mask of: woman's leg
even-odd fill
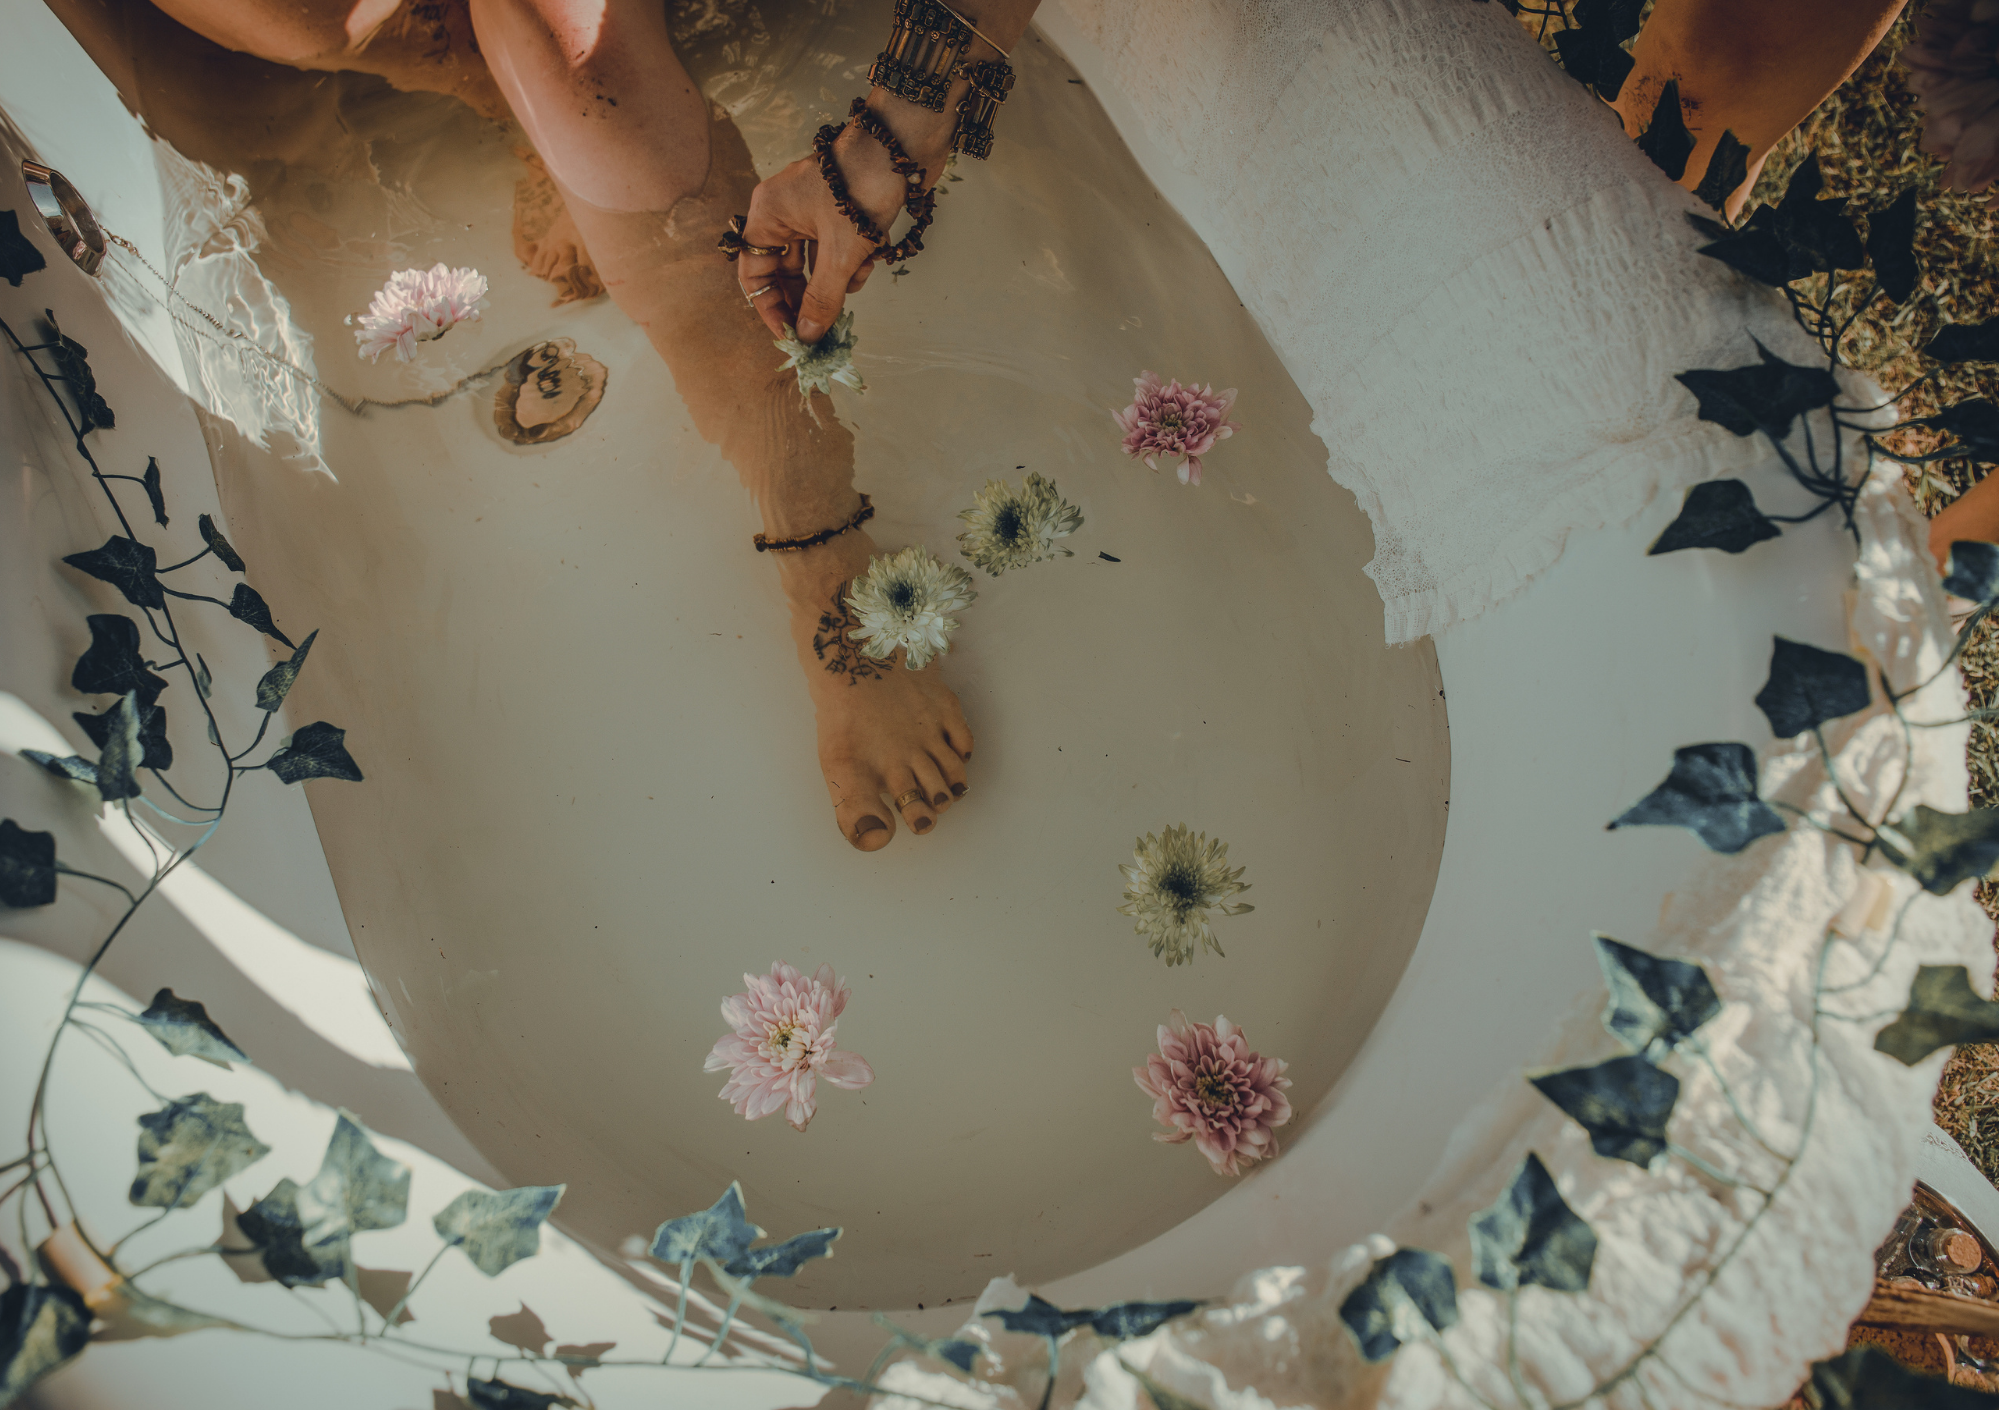
[[[480,54],[463,0],[225,0],[156,0],[157,7],[190,29],[225,48],[301,69],[376,74],[403,91],[443,93],[459,98],[485,117],[505,121],[509,108]]]
[[[1665,83],[1678,79],[1684,120],[1697,141],[1681,184],[1691,189],[1699,183],[1722,132],[1731,131],[1750,148],[1747,179],[1728,200],[1726,213],[1735,218],[1772,147],[1835,90],[1874,49],[1902,9],[1906,0],[1659,0],[1633,48],[1635,64],[1614,105],[1632,137],[1646,129]]]
[[[778,372],[779,356],[715,244],[730,215],[745,211],[756,177],[746,146],[724,113],[703,110],[696,133],[703,147],[699,190],[664,210],[610,210],[563,192],[615,303],[644,330],[667,365],[700,435],[721,448],[759,504],[764,530],[776,537],[797,537],[847,520],[859,506],[853,475],[853,439],[822,398],[817,420],[803,408],[793,374]],[[842,596],[876,548],[864,531],[855,529],[814,550],[765,554],[782,581],[795,649],[816,710],[819,761],[842,835],[859,850],[881,849],[894,836],[897,796],[918,793],[899,813],[916,834],[925,834],[967,789],[966,764],[974,745],[961,709],[935,663],[918,672],[861,656],[847,634],[855,625]],[[598,172],[620,181],[651,181],[661,195],[671,195],[694,169],[687,130],[652,133],[621,121],[566,129],[553,123],[537,136],[560,186],[566,173]],[[744,556],[753,555],[748,526],[716,525],[708,533],[736,539]],[[589,147],[575,152],[555,146],[564,131]],[[476,0],[482,12],[515,0]]]

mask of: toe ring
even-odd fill
[[[924,799],[926,793],[920,788],[913,788],[896,797],[894,802],[899,811],[910,803]]]

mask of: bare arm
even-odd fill
[[[872,247],[837,208],[815,162],[810,158],[793,163],[759,185],[751,201],[746,236],[754,244],[791,246],[784,257],[743,255],[737,265],[745,294],[769,287],[753,304],[773,334],[794,323],[800,337],[810,342],[822,336],[840,313],[846,295],[860,288],[873,268]],[[867,100],[923,172],[926,188],[940,180],[949,152],[958,104],[970,87],[962,77],[951,85],[943,113],[935,113],[876,87]],[[901,207],[905,183],[891,168],[889,154],[869,136],[850,127],[834,146],[834,155],[854,199],[885,232]],[[951,6],[986,39],[976,39],[967,59],[992,60],[1013,49],[1024,34],[1040,0],[968,0]],[[809,283],[804,276],[801,242],[816,242],[815,266]],[[1003,107],[998,140],[1005,140]]]

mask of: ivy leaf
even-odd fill
[[[1888,207],[1870,214],[1866,250],[1881,288],[1899,306],[1914,292],[1920,277],[1920,269],[1914,253],[1914,240],[1917,212],[1917,189],[1906,188]]]
[[[1704,969],[1694,963],[1658,957],[1599,934],[1594,940],[1610,997],[1602,1019],[1606,1030],[1646,1058],[1655,1059],[1684,1040],[1719,1013],[1722,1006]]]
[[[2000,316],[1994,316],[1977,325],[1947,324],[1931,340],[1922,351],[1927,357],[1946,363],[1974,361],[1993,362],[1996,356],[1996,340],[2000,340]]]
[[[1614,101],[1634,65],[1633,57],[1622,48],[1623,43],[1637,33],[1644,0],[1578,0],[1571,13],[1571,27],[1555,36],[1558,58],[1568,75],[1594,88],[1606,101]]]
[[[1672,181],[1679,182],[1685,174],[1687,162],[1697,143],[1683,121],[1678,80],[1669,80],[1662,89],[1647,128],[1636,141],[1637,147]]]
[[[1032,1334],[1054,1339],[1079,1326],[1090,1323],[1096,1312],[1090,1309],[1065,1311],[1032,1293],[1022,1308],[1014,1311],[988,1311],[979,1314],[997,1316],[1007,1331]]]
[[[1475,1274],[1482,1285],[1510,1292],[1525,1284],[1539,1285],[1558,1292],[1586,1291],[1598,1243],[1592,1228],[1567,1205],[1539,1157],[1531,1151],[1518,1167],[1507,1192],[1490,1207],[1472,1215],[1468,1223]]]
[[[831,1256],[833,1243],[841,1236],[842,1228],[823,1228],[804,1233],[780,1243],[748,1251],[735,1259],[721,1264],[728,1274],[740,1278],[755,1279],[767,1275],[785,1278],[793,1277],[808,1260]]]
[[[233,572],[242,573],[246,568],[245,563],[230,543],[217,528],[209,515],[203,513],[198,518],[197,524],[199,533],[213,554]]]
[[[67,383],[78,406],[79,433],[86,433],[97,428],[115,428],[115,414],[98,391],[94,373],[89,365],[87,348],[61,332],[52,310],[45,309],[45,318],[54,336],[49,346],[50,359],[55,363],[58,375]]]
[[[1862,268],[1865,260],[1864,247],[1850,220],[1845,215],[1846,200],[1837,198],[1819,199],[1823,178],[1816,154],[1807,158],[1794,173],[1774,214],[1778,236],[1796,253],[1803,256],[1815,272]]]
[[[486,1380],[467,1376],[467,1396],[473,1408],[495,1410],[544,1410],[555,1407],[573,1407],[572,1402],[560,1396],[513,1385],[500,1379]]]
[[[149,457],[148,466],[141,480],[156,522],[162,528],[169,524],[164,501],[161,475],[155,458]]]
[[[1756,758],[1749,747],[1738,742],[1702,744],[1675,749],[1673,769],[1662,784],[1606,827],[1610,829],[1636,825],[1681,825],[1694,831],[1712,851],[1735,854],[1759,837],[1785,831],[1784,820],[1757,796]]]
[[[260,679],[256,691],[256,705],[261,711],[272,712],[279,708],[295,683],[317,634],[315,629],[296,649],[290,659],[272,666]]]
[[[1979,996],[1970,983],[1968,971],[1963,965],[1949,966],[1920,965],[1909,990],[1906,1009],[1876,1036],[1874,1048],[1912,1067],[1942,1047],[1995,1041],[1998,1022],[1995,1003]]]
[[[1868,672],[1859,659],[1776,636],[1767,681],[1753,700],[1768,718],[1774,736],[1786,739],[1815,728],[1826,721],[1862,711],[1870,704]]]
[[[1739,140],[1732,130],[1725,130],[1712,153],[1702,179],[1694,189],[1694,195],[1714,210],[1723,211],[1728,198],[1747,178],[1749,147]]]
[[[174,758],[173,749],[167,734],[167,716],[165,708],[156,704],[138,709],[139,740],[142,750],[139,767],[143,769],[165,770],[171,768]],[[73,718],[89,738],[102,751],[110,740],[115,718],[122,707],[122,701],[100,714],[72,713]]]
[[[196,660],[195,685],[199,695],[205,700],[212,696],[212,674],[201,654],[198,651],[195,655]]]
[[[317,1285],[344,1275],[349,1251],[345,1238],[329,1246],[308,1246],[297,1201],[302,1190],[289,1178],[284,1178],[267,1195],[238,1216],[237,1224],[245,1239],[257,1248],[268,1276],[286,1286]]]
[[[69,780],[95,784],[96,778],[96,764],[83,757],[75,755],[59,757],[47,752],[28,748],[22,750],[20,754],[52,775]]]
[[[1699,254],[1715,259],[1753,280],[1776,288],[1812,272],[1803,258],[1795,257],[1773,229],[1771,208],[1760,206],[1742,227],[1718,232],[1697,226],[1712,237],[1711,242],[1699,248]]]
[[[169,684],[148,670],[139,650],[141,636],[135,623],[123,615],[94,613],[86,618],[93,639],[74,667],[70,683],[77,691],[90,694],[138,692],[141,704],[151,706]]]
[[[981,1348],[973,1342],[954,1339],[933,1342],[928,1348],[929,1352],[938,1358],[959,1368],[961,1372],[970,1375]]]
[[[515,1262],[534,1255],[539,1251],[540,1227],[565,1192],[565,1185],[524,1187],[496,1192],[470,1190],[460,1195],[434,1217],[434,1228],[444,1241],[460,1246],[474,1265],[488,1276],[495,1276]]]
[[[1716,548],[1730,554],[1740,554],[1754,544],[1780,536],[1777,526],[1758,509],[1747,486],[1740,480],[1726,479],[1696,484],[1688,491],[1680,514],[1662,533],[1646,553],[1653,556],[1690,548]]]
[[[1400,1249],[1374,1263],[1365,1279],[1343,1300],[1338,1312],[1358,1342],[1365,1360],[1376,1362],[1386,1358],[1405,1341],[1424,1338],[1425,1328],[1441,1332],[1458,1321],[1455,1275],[1449,1263],[1439,1255],[1416,1249]]]
[[[0,905],[18,909],[44,906],[54,902],[56,897],[55,838],[52,832],[23,830],[11,819],[0,820]]]
[[[393,1228],[405,1221],[411,1173],[408,1166],[378,1152],[360,1126],[344,1111],[339,1115],[318,1175],[298,1193],[296,1205],[308,1247],[345,1249],[348,1238],[355,1232]]]
[[[160,988],[149,1006],[135,1019],[171,1053],[177,1056],[192,1055],[226,1067],[232,1062],[249,1063],[249,1059],[209,1016],[202,1002],[178,998],[170,988]]]
[[[1879,1346],[1862,1344],[1849,1349],[1834,1359],[1814,1363],[1808,1386],[1817,1408],[1831,1410],[1886,1409],[1992,1409],[1987,1401],[1991,1396],[1979,1390],[1963,1388],[1902,1365]]]
[[[1620,1159],[1645,1168],[1666,1148],[1666,1125],[1678,1096],[1679,1080],[1640,1056],[1623,1056],[1589,1067],[1577,1068],[1530,1078],[1530,1082],[1553,1103],[1581,1125],[1590,1136],[1594,1152],[1602,1157]]]
[[[1946,813],[1919,804],[1892,826],[1878,827],[1878,841],[1886,857],[1935,895],[1949,894],[1962,880],[1985,877],[1996,864],[1996,827],[2000,827],[2000,813],[1991,805],[1959,814]]]
[[[1954,541],[1951,546],[1947,572],[1942,586],[1947,593],[1978,603],[1993,602],[2000,587],[2000,545],[1979,541]]]
[[[6,278],[12,286],[18,288],[26,275],[46,268],[46,260],[36,246],[21,233],[16,211],[10,210],[0,211],[0,277]],[[1,1406],[12,1400],[0,1400]]]
[[[231,615],[294,649],[296,645],[275,626],[269,606],[259,593],[245,583],[239,582],[235,587],[228,609]]]
[[[290,744],[274,753],[265,765],[286,784],[322,777],[358,782],[365,778],[344,746],[344,731],[321,720],[301,728],[293,734]]]
[[[170,1101],[164,1109],[139,1117],[138,1168],[128,1196],[133,1205],[165,1209],[190,1207],[205,1194],[271,1151],[244,1124],[242,1103],[219,1103],[204,1092]]]
[[[2000,410],[1992,399],[1976,399],[1959,403],[1936,414],[1912,420],[1911,424],[1945,431],[1958,439],[1957,444],[1930,455],[1930,459],[1939,459],[1952,452],[1985,463],[1993,463],[2000,454],[2000,430],[1996,430],[1996,422],[2000,422]]]
[[[1674,377],[1697,396],[1699,420],[1717,423],[1736,435],[1746,437],[1761,430],[1777,441],[1787,435],[1794,419],[1807,411],[1830,404],[1838,394],[1838,386],[1829,370],[1793,365],[1768,350],[1752,336],[1762,362],[1727,370],[1691,369]]]
[[[63,562],[117,588],[130,603],[143,608],[158,609],[164,606],[164,595],[156,578],[157,568],[156,554],[152,547],[123,536],[112,536],[98,549],[65,556]]]
[[[724,1265],[741,1257],[753,1242],[766,1236],[765,1231],[746,1220],[740,1183],[734,1181],[710,1209],[661,1223],[649,1248],[650,1255],[664,1262],[683,1264],[705,1258]]]
[[[93,1317],[80,1296],[66,1286],[16,1283],[0,1293],[0,1407],[11,1408],[23,1399],[38,1381],[79,1354],[87,1342]]]
[[[135,778],[145,753],[140,741],[140,712],[136,693],[128,692],[105,716],[105,736],[98,764],[96,785],[101,798],[108,803],[141,795],[141,789]]]
[[[1110,1340],[1129,1340],[1145,1336],[1167,1321],[1199,1309],[1201,1302],[1185,1300],[1163,1302],[1132,1302],[1101,1308],[1090,1314],[1089,1323],[1098,1334]]]

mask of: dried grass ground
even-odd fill
[[[1946,323],[1977,323],[1995,314],[1996,221],[1984,198],[1939,190],[1942,162],[1918,152],[1923,117],[1893,56],[1910,40],[1920,3],[1913,3],[1853,76],[1771,151],[1748,205],[1777,201],[1800,162],[1817,153],[1828,196],[1843,196],[1864,232],[1867,213],[1884,209],[1908,186],[1920,193],[1916,248],[1922,274],[1919,288],[1900,306],[1873,292],[1867,274],[1834,277],[1833,306],[1843,319],[1861,299],[1870,299],[1842,341],[1842,357],[1894,393],[1931,372],[1934,377],[1901,399],[1903,418],[1925,416],[1967,399],[1996,397],[1995,364],[1940,365],[1916,352]],[[1945,1072],[1934,1105],[1935,1121],[1956,1139],[1989,1180],[2000,1182],[1996,1164],[1996,1101],[2000,1099],[2000,1054],[1989,1044],[1961,1048]],[[1946,461],[1911,468],[1906,479],[1919,507],[1932,518],[1991,470],[1968,461]],[[1996,683],[1995,623],[1991,619],[1964,656],[1963,669],[1971,709],[1993,709]],[[1973,806],[1996,804],[1995,727],[1990,719],[1974,724],[1968,754]],[[1919,429],[1884,439],[1897,450],[1913,456],[1933,449],[1948,439]],[[1991,879],[1978,886],[1977,897],[1990,919],[1995,916],[1995,887]],[[1822,276],[1799,287],[1816,301],[1824,295],[1827,280]],[[1547,29],[1536,16],[1520,15],[1530,33]]]

